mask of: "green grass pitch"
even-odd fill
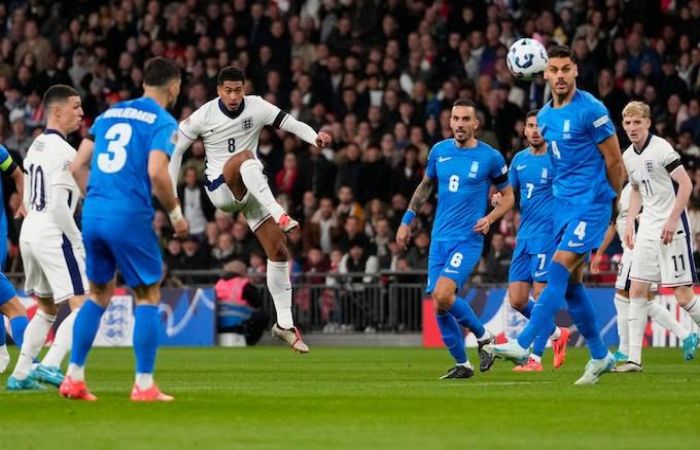
[[[646,350],[644,374],[608,374],[595,386],[573,386],[588,356],[584,349],[572,349],[565,367],[553,372],[549,353],[545,359],[546,370],[538,374],[514,374],[509,363],[498,361],[491,372],[465,380],[437,380],[451,365],[446,351],[392,348],[388,349],[312,348],[310,355],[299,356],[280,346],[242,349],[161,349],[157,377],[162,390],[177,396],[174,404],[133,404],[127,400],[132,382],[132,353],[130,349],[96,349],[91,353],[87,374],[92,391],[100,398],[95,404],[61,399],[54,388],[45,393],[12,393],[0,390],[0,449],[27,449],[247,449],[278,448],[295,449],[388,448],[405,449],[514,449],[518,448],[557,449],[700,449],[700,361],[683,363],[679,349]]]

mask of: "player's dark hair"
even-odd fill
[[[59,103],[64,102],[69,98],[75,96],[80,96],[79,92],[74,88],[68,85],[58,84],[59,85],[54,85],[48,88],[44,94],[43,99],[43,103],[45,110],[55,103]]]
[[[535,109],[528,111],[528,113],[526,115],[526,120],[531,117],[535,116],[536,117],[539,112],[539,109]]]
[[[548,48],[548,58],[569,58],[573,61],[575,61],[574,56],[572,50],[568,46],[560,45],[554,45]]]
[[[230,66],[228,66],[221,69],[217,77],[217,85],[221,86],[227,81],[240,81],[245,83],[246,79],[245,74],[241,69]]]
[[[462,106],[471,107],[476,111],[477,108],[475,103],[471,100],[466,98],[460,98],[455,101],[452,106],[453,108],[455,107]]]
[[[146,62],[144,69],[143,79],[145,85],[155,87],[164,87],[171,81],[180,79],[181,75],[181,71],[174,61],[161,57],[154,57]]]

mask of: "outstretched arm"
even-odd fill
[[[591,273],[596,274],[600,273],[599,265],[602,257],[613,240],[616,233],[616,229],[614,224],[610,224],[607,229],[604,237],[603,241],[591,259],[590,268]]]
[[[193,141],[183,133],[178,130],[178,136],[168,167],[172,185],[173,192],[177,193],[177,179],[178,181],[182,160],[184,155],[191,146]]]
[[[397,244],[403,249],[407,248],[410,235],[410,225],[417,212],[430,196],[435,186],[435,179],[425,176],[416,189],[409,203],[408,208],[403,217],[402,222],[397,231],[396,240]]]
[[[324,131],[321,131],[317,133],[307,124],[296,119],[286,112],[281,111],[273,123],[273,127],[279,119],[280,123],[276,127],[293,134],[309,144],[314,145],[320,148],[325,148],[330,144],[332,139],[330,135]]]

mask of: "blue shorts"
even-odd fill
[[[523,239],[518,239],[516,244],[509,271],[509,282],[543,283],[547,282],[548,267],[550,263],[555,250],[555,243],[550,235],[543,238]]]
[[[146,286],[158,283],[162,277],[162,258],[157,238],[152,228],[151,221],[145,219],[140,221],[123,221],[98,219],[91,217],[83,217],[83,237],[86,253],[86,270],[88,279],[95,284],[102,285],[106,284],[114,278],[116,268],[118,267],[126,284],[130,287]]]
[[[437,241],[433,240],[430,245],[428,263],[428,280],[426,290],[427,293],[431,293],[440,277],[445,277],[455,281],[458,291],[467,280],[473,269],[480,259],[483,247],[483,238],[478,241],[474,240],[454,242],[455,241]]]
[[[568,251],[578,254],[586,254],[592,250],[598,248],[602,241],[611,219],[612,209],[612,202],[587,204],[583,205],[565,201],[558,200],[554,220],[554,228],[558,250]]]
[[[0,272],[0,306],[1,306],[8,302],[16,296],[16,292],[13,286],[4,274]],[[0,322],[0,326],[4,327],[4,323]],[[0,321],[2,321],[2,317],[0,315]]]

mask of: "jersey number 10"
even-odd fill
[[[30,207],[36,211],[42,211],[46,205],[45,186],[44,175],[42,167],[38,165],[31,164],[29,167],[29,177],[30,197],[29,199]]]

